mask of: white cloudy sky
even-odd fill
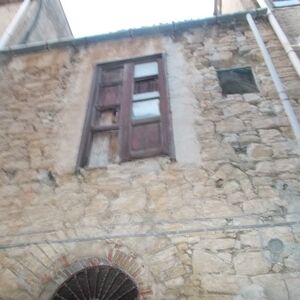
[[[170,0],[152,0],[148,1],[138,0],[61,0],[72,30],[75,37],[87,36],[116,31],[123,29],[135,28],[163,23],[169,23],[173,21],[178,21],[194,19],[200,19],[213,15],[213,6],[214,0],[186,0],[182,1]]]

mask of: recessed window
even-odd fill
[[[220,70],[217,71],[218,78],[222,89],[222,93],[225,95],[232,94],[237,94],[254,93],[258,92],[258,90],[254,77],[253,73],[250,67],[245,67],[241,68],[236,68]]]
[[[77,167],[102,167],[112,163],[117,163],[133,159],[159,155],[170,155],[170,143],[171,137],[169,116],[170,112],[166,90],[163,58],[160,54],[155,56],[98,65],[96,68],[93,88],[80,150]]]
[[[272,1],[274,6],[277,7],[282,7],[296,5],[300,4],[300,0],[274,0]]]

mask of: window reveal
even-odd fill
[[[78,160],[77,167],[98,167],[105,166],[110,163],[116,163],[137,158],[159,155],[170,155],[171,143],[171,130],[169,116],[169,107],[165,83],[165,77],[162,56],[149,57],[121,62],[103,64],[96,67],[90,104],[88,110]]]
[[[258,93],[258,89],[255,80],[251,67],[243,67],[241,68],[233,68],[229,69],[219,70],[217,72],[218,79],[224,95],[233,94]]]

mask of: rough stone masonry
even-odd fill
[[[259,50],[247,24],[233,20],[223,24],[205,25],[172,34],[127,38],[74,47],[68,47],[13,56],[9,54],[1,55],[0,80],[1,99],[0,142],[0,299],[10,300],[49,299],[60,284],[75,272],[85,267],[103,262],[116,266],[128,273],[137,283],[141,299],[189,299],[193,300],[236,299],[300,300],[300,223],[300,152]],[[110,165],[104,168],[86,169],[74,173],[91,83],[93,66],[98,63],[155,54],[166,53],[167,76],[172,112],[176,161],[172,161],[167,157],[157,157]],[[257,23],[298,115],[300,117],[300,88],[299,81],[274,34],[264,19],[258,19]],[[217,77],[217,69],[245,66],[252,67],[259,93],[223,95]]]

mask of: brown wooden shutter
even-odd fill
[[[94,95],[93,104],[90,108],[88,124],[89,124],[88,135],[86,139],[85,153],[85,157],[82,163],[87,166],[92,167],[98,167],[105,166],[110,163],[119,162],[120,144],[119,138],[120,126],[120,108],[121,100],[123,97],[122,93],[123,79],[123,65],[109,66],[99,67],[98,66],[96,78],[97,77]]]
[[[78,167],[86,166],[93,167],[105,166],[110,163],[163,154],[170,155],[172,147],[172,133],[170,121],[170,111],[167,94],[163,61],[161,55],[109,64],[98,65],[94,77],[91,96],[87,113],[85,127],[79,152]]]
[[[144,71],[145,74],[138,76],[133,75],[133,93],[131,97],[131,111],[129,137],[130,159],[136,158],[152,156],[160,154],[169,154],[168,135],[167,129],[169,125],[168,115],[169,111],[165,84],[164,79],[163,64],[161,56],[156,58],[133,63],[133,68],[145,65],[145,70],[148,64],[150,69],[155,69],[155,65],[157,68],[157,73],[150,74],[151,72]],[[135,116],[135,110],[141,115]]]

